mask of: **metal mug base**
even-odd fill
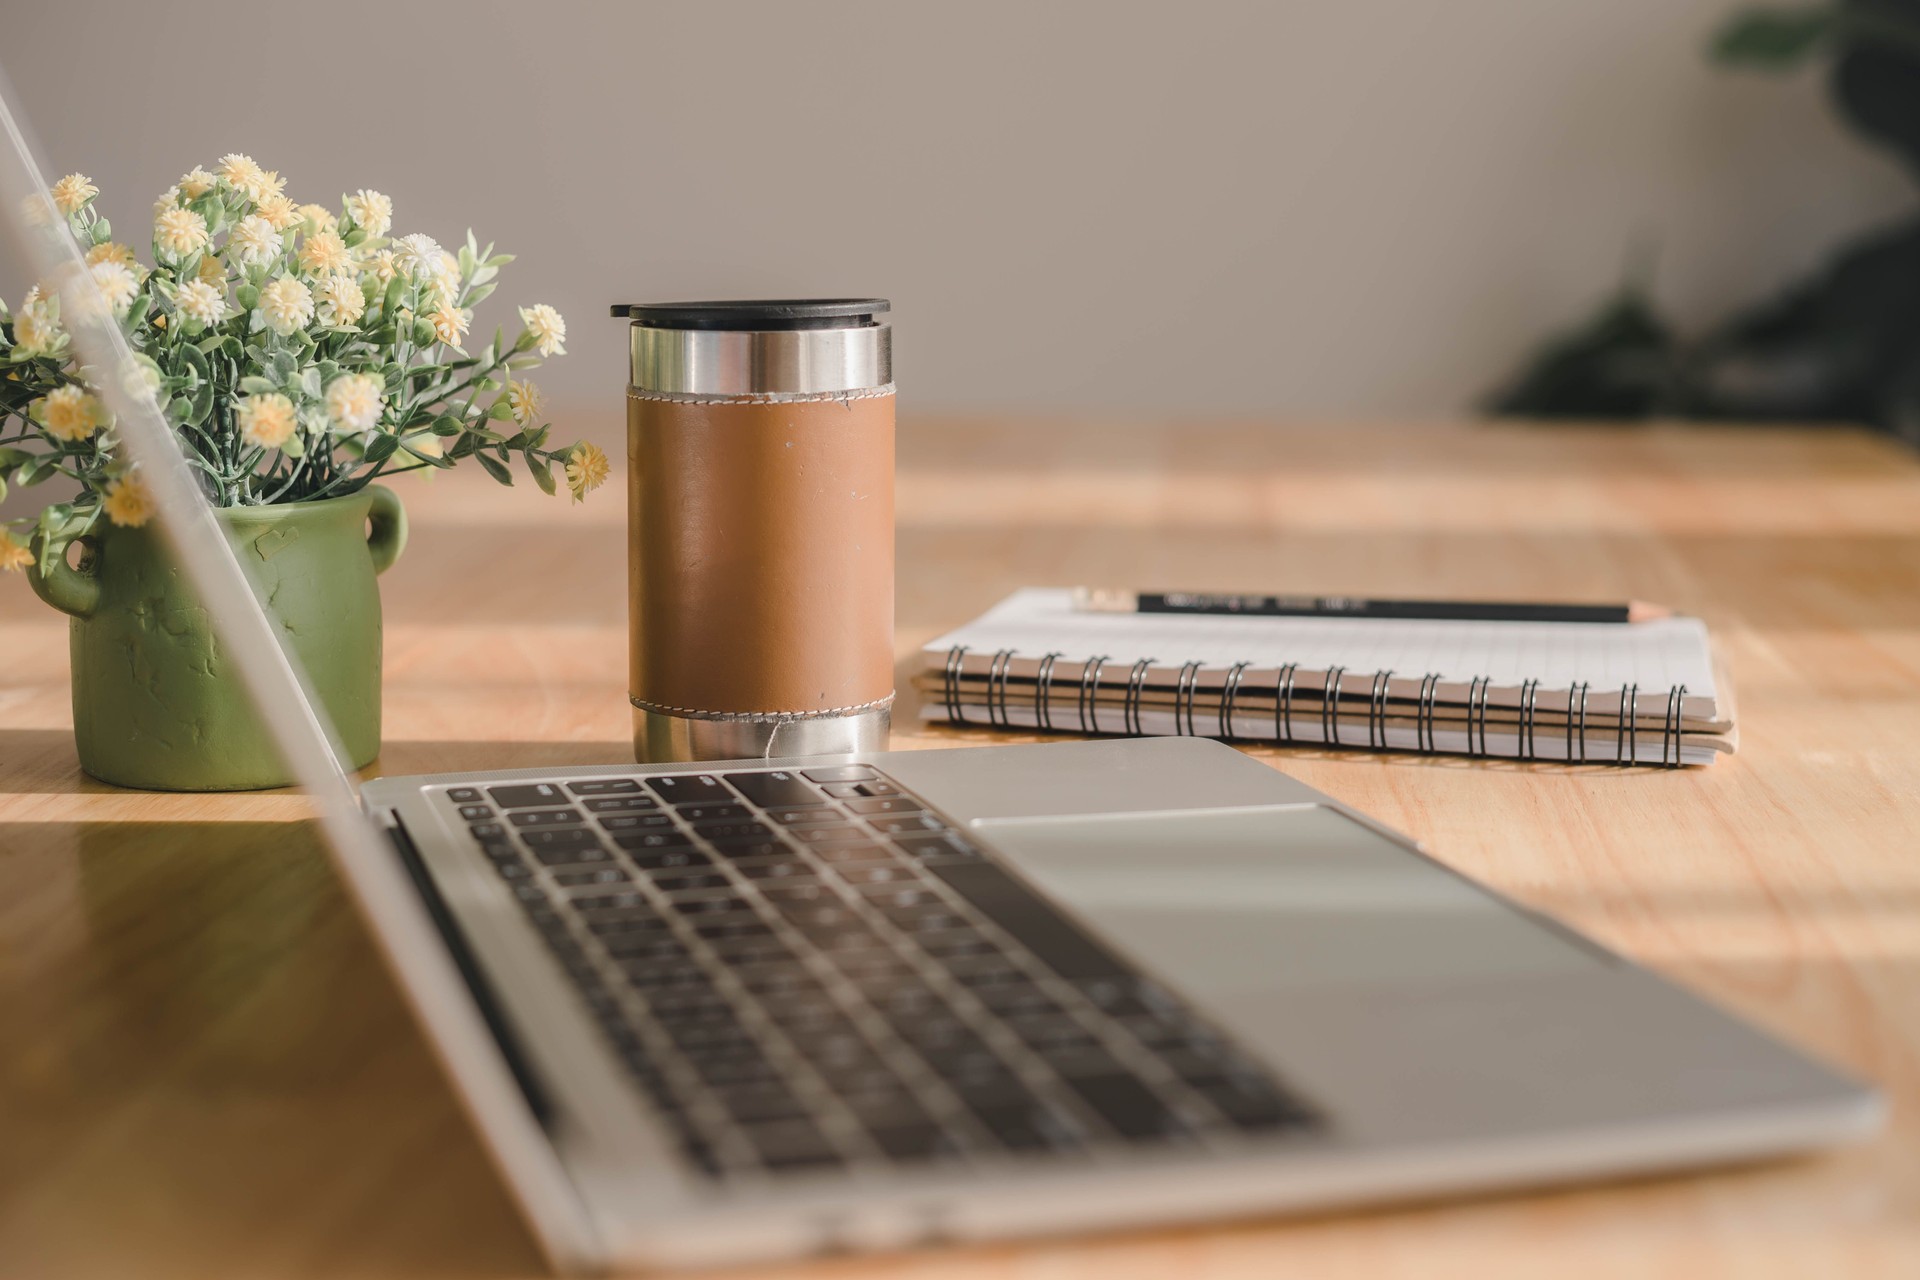
[[[636,758],[640,764],[822,755],[887,749],[891,722],[890,706],[851,714],[778,720],[716,719],[685,717],[639,708],[634,708],[634,739]]]

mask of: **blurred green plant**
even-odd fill
[[[1547,342],[1486,406],[1494,413],[1535,418],[1627,418],[1665,416],[1755,420],[1830,420],[1868,423],[1920,443],[1920,218],[1912,218],[1843,247],[1822,271],[1693,339],[1684,339],[1659,314],[1648,273],[1635,273],[1587,322]],[[1714,63],[1736,69],[1780,73],[1830,59],[1829,88],[1841,116],[1861,135],[1895,152],[1912,170],[1920,171],[1920,0],[1835,0],[1829,3],[1760,7],[1737,12],[1713,34],[1707,51]]]

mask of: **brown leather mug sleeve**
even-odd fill
[[[677,715],[834,713],[885,703],[893,694],[894,399],[890,392],[798,401],[665,399],[629,394],[629,486],[631,689],[636,705]]]

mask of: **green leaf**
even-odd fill
[[[382,433],[374,436],[365,446],[364,459],[370,463],[378,463],[390,458],[399,446],[399,440],[397,436]]]
[[[214,385],[210,378],[202,381],[192,393],[186,424],[198,427],[204,424],[211,412],[215,393]]]
[[[251,395],[270,394],[278,391],[278,386],[269,379],[255,375],[251,375],[241,378],[238,389],[244,394]]]
[[[111,226],[109,220],[103,217],[98,219],[94,224],[91,230],[91,240],[94,245],[104,244],[111,239]]]
[[[320,399],[323,393],[321,374],[319,368],[311,366],[302,370],[299,383],[301,391],[307,398],[316,400]]]
[[[489,408],[486,415],[490,420],[509,421],[513,419],[513,412],[511,404],[504,396],[493,402]]]
[[[1838,34],[1843,20],[1839,4],[1819,4],[1782,8],[1759,8],[1738,13],[1714,35],[1710,45],[1710,56],[1718,62],[1773,71],[1788,69],[1807,60]]]
[[[556,492],[555,480],[552,474],[550,462],[528,451],[522,455],[527,469],[543,492],[551,496]]]
[[[459,418],[451,414],[442,414],[434,419],[431,425],[431,429],[436,436],[445,437],[459,436],[464,426]]]
[[[242,311],[251,311],[258,307],[260,290],[252,284],[242,284],[237,287],[235,292],[236,302]]]
[[[493,293],[498,285],[494,283],[486,283],[471,289],[465,301],[465,305],[470,308],[477,305]]]
[[[473,454],[486,471],[501,484],[509,486],[513,484],[512,474],[506,465],[490,455],[482,453]]]

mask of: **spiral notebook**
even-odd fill
[[[1346,618],[1076,613],[1069,589],[1026,589],[925,647],[914,683],[922,695],[922,718],[979,727],[1116,735],[1176,735],[1580,763],[1708,765],[1737,746],[1730,699],[1716,669],[1705,624],[1686,616],[1631,624],[1410,621]]]

